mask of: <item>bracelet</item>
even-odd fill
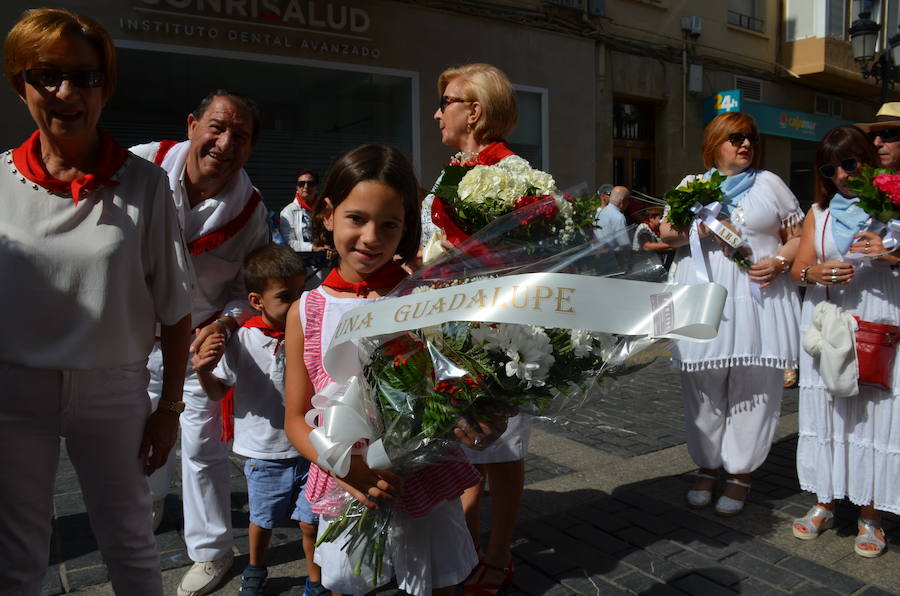
[[[790,266],[787,260],[784,256],[780,255],[775,255],[773,258],[777,260],[781,263],[782,269],[781,273],[783,273],[789,270]]]
[[[232,332],[228,324],[226,323],[224,318],[215,319],[214,323],[217,323],[221,327],[223,332],[225,336],[225,340],[228,341],[230,337]]]
[[[808,273],[812,266],[810,265],[803,268],[801,272],[799,280],[801,285],[809,285],[808,278]]]
[[[177,414],[181,414],[185,408],[185,402],[180,400],[178,401],[173,401],[161,399],[158,403],[158,409],[160,410],[172,412]]]

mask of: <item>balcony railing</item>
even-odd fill
[[[765,28],[765,21],[762,19],[730,10],[728,12],[728,23],[742,28],[761,33],[763,33]]]

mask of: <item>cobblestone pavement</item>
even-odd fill
[[[504,592],[509,595],[695,594],[846,594],[872,596],[900,593],[900,519],[889,514],[884,521],[890,540],[888,553],[876,560],[865,560],[852,553],[857,511],[847,504],[838,507],[838,526],[814,541],[798,541],[790,533],[790,519],[804,513],[816,500],[799,489],[795,470],[797,390],[786,391],[778,433],[769,458],[755,476],[745,513],[733,518],[718,518],[709,510],[693,511],[682,503],[693,465],[685,449],[678,375],[662,360],[606,389],[602,399],[591,403],[567,424],[536,423],[526,467],[526,489],[513,549],[516,568],[516,584]],[[80,592],[92,594],[112,594],[103,564],[92,537],[73,471],[63,456],[57,480],[55,531],[44,594]],[[268,594],[301,594],[305,570],[296,527],[277,528],[271,543]],[[181,537],[179,485],[166,501],[166,516],[157,534],[167,594],[172,594],[189,561]],[[235,594],[247,559],[247,499],[240,458],[233,457],[232,494],[236,560],[227,582],[215,594]],[[389,587],[378,594],[398,593]]]

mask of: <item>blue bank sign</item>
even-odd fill
[[[707,122],[719,113],[739,111],[753,116],[761,134],[786,137],[817,142],[831,129],[837,126],[852,123],[845,120],[783,108],[762,103],[742,101],[740,90],[720,91],[707,98],[704,103],[704,121]]]

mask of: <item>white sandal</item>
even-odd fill
[[[686,496],[687,504],[690,508],[697,509],[701,509],[706,507],[711,503],[712,497],[712,490],[692,490],[694,489],[688,491]],[[698,471],[694,473],[695,478],[700,478],[712,480],[717,480],[717,477],[709,474],[702,473]]]
[[[723,494],[718,498],[715,508],[716,514],[723,517],[730,517],[738,514],[743,510],[746,499],[749,495],[751,485],[738,480],[735,478],[728,478],[725,484],[733,484],[748,489],[743,500],[734,499]]]
[[[858,529],[865,529],[865,533],[857,536],[854,543],[854,551],[860,556],[867,558],[874,558],[883,554],[886,546],[886,541],[878,538],[875,533],[876,530],[882,529],[879,521],[867,519],[860,517],[858,520]],[[866,550],[861,548],[861,544],[872,544],[876,546],[876,550]]]
[[[834,517],[833,512],[818,505],[814,505],[802,518],[795,519],[792,524],[792,532],[795,537],[802,540],[811,540],[816,538],[824,531],[834,526]],[[798,525],[806,529],[805,533],[797,529]],[[822,520],[817,526],[815,522],[818,518]]]

